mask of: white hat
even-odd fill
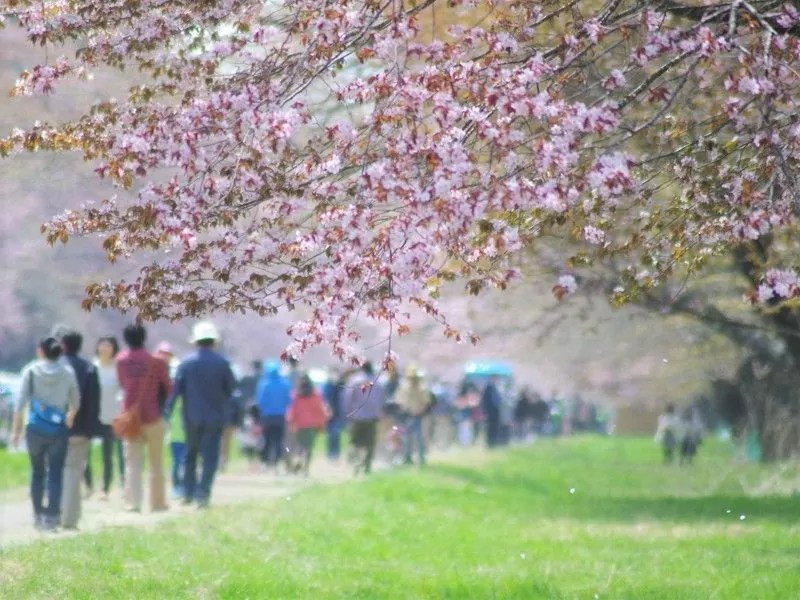
[[[217,341],[221,338],[215,325],[209,321],[202,321],[195,324],[192,331],[192,335],[190,339],[190,343],[196,343],[203,340],[212,340]]]

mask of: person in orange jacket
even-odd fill
[[[304,373],[299,377],[297,385],[292,395],[292,401],[287,412],[287,422],[291,431],[295,436],[301,461],[301,468],[307,476],[317,432],[324,428],[330,416],[329,412],[320,394],[316,389],[308,373]]]

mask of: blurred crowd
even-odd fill
[[[484,443],[491,448],[532,440],[537,436],[609,431],[609,415],[580,399],[545,398],[528,388],[516,389],[510,367],[489,363],[467,365],[459,383],[450,385],[413,364],[377,371],[370,362],[350,370],[308,368],[296,361],[253,360],[247,373],[240,372],[220,351],[221,334],[211,321],[196,322],[189,341],[195,350],[179,359],[169,341],[161,341],[150,351],[145,327],[134,323],[123,329],[121,343],[114,334],[96,339],[92,357],[84,358],[84,336],[72,328],[60,326],[37,345],[37,357],[22,370],[15,389],[0,386],[0,442],[28,452],[31,464],[30,492],[35,526],[46,530],[78,527],[84,498],[96,494],[106,501],[116,476],[121,481],[128,510],[138,512],[144,507],[144,473],[149,479],[149,510],[166,511],[171,500],[206,508],[210,502],[216,472],[225,470],[236,452],[246,457],[250,469],[309,475],[315,448],[333,462],[347,462],[356,474],[368,474],[376,463],[425,465],[429,449]],[[91,455],[99,449],[103,473],[93,473]],[[163,473],[163,454],[169,454],[169,475]]]

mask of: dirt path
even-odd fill
[[[83,501],[82,514],[78,531],[40,532],[33,528],[32,509],[25,490],[17,489],[0,493],[0,550],[40,539],[60,538],[98,531],[111,527],[128,526],[138,526],[151,527],[165,520],[198,512],[196,506],[182,506],[178,500],[172,500],[169,511],[156,513],[148,512],[147,507],[142,514],[126,512],[121,489],[114,487],[108,501],[103,501],[97,494]],[[312,467],[309,478],[270,474],[259,471],[249,471],[245,465],[237,465],[228,473],[217,474],[212,497],[212,507],[236,504],[260,499],[286,497],[313,484],[336,484],[352,479],[352,470],[343,462],[335,465],[321,458]],[[146,489],[144,497],[148,498]]]

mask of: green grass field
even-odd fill
[[[30,472],[30,462],[26,452],[9,452],[5,450],[0,450],[0,492],[27,486],[29,482]],[[94,485],[98,490],[102,485],[102,452],[100,446],[96,444],[91,453],[94,481]],[[115,480],[118,475],[116,457],[115,453],[114,458],[115,470],[114,474]]]
[[[575,438],[543,442],[493,455],[472,451],[426,468],[395,471],[340,485],[310,487],[288,499],[227,507],[169,521],[151,530],[118,529],[60,540],[57,536],[0,553],[0,598],[506,598],[732,598],[797,598],[800,594],[800,498],[788,492],[800,473],[796,466],[782,469],[735,464],[721,443],[705,443],[697,465],[691,468],[662,467],[652,441],[600,438]],[[744,489],[779,492],[756,497],[746,494]]]

